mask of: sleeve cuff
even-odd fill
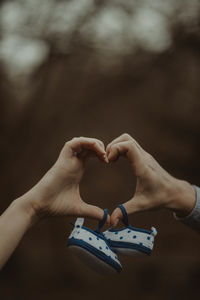
[[[184,218],[178,218],[174,212],[174,217],[178,220],[182,222],[184,224],[194,229],[199,232],[200,232],[200,187],[194,186],[196,190],[197,194],[197,198],[195,206],[191,213],[186,217]]]

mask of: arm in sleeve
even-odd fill
[[[180,221],[184,224],[190,227],[200,233],[200,187],[195,186],[196,192],[197,193],[196,202],[194,209],[192,211],[187,217],[183,218],[178,218],[174,213],[175,218]]]

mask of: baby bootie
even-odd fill
[[[151,231],[132,227],[133,226],[129,225],[128,216],[126,211],[123,205],[119,205],[120,210],[121,209],[123,216],[123,222],[125,226],[124,228],[120,229],[115,229],[111,228],[104,232],[104,235],[108,241],[109,245],[110,245],[111,249],[117,253],[128,255],[150,255],[152,252],[154,244],[154,239],[157,234],[157,230],[153,227],[152,226]]]
[[[102,228],[106,222],[108,213],[107,208],[104,212],[103,220],[99,222],[98,227],[95,231],[83,226],[84,222],[84,218],[78,218],[75,223],[74,228],[67,242],[67,246],[82,260],[90,267],[96,271],[102,274],[112,274],[117,272],[120,273],[122,269],[122,267],[115,252],[111,249],[109,244],[105,237],[101,231],[101,227]]]

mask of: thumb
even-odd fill
[[[103,219],[104,214],[104,210],[96,206],[85,203],[83,203],[81,209],[81,216],[83,217],[87,217],[92,219],[101,220]],[[108,215],[106,223],[109,224],[110,224],[110,216]]]
[[[139,197],[135,196],[135,197],[131,199],[125,203],[123,205],[126,210],[127,214],[128,215],[132,214],[141,210],[140,206]],[[111,221],[110,219],[111,225],[112,227],[116,227],[118,225],[119,221],[123,219],[123,215],[121,210],[118,206],[113,212],[111,216]]]

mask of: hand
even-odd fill
[[[109,161],[115,161],[122,155],[126,157],[129,160],[137,180],[136,185],[136,191],[134,196],[129,201],[124,204],[128,214],[130,214],[141,211],[161,209],[166,208],[172,210],[180,217],[184,217],[190,213],[195,206],[196,198],[196,192],[193,186],[185,181],[179,180],[173,177],[162,168],[153,157],[144,150],[141,147],[129,134],[123,134],[108,145],[106,150],[107,156]],[[122,214],[120,209],[116,208],[111,216],[111,224],[114,228],[122,218]]]
[[[85,203],[81,198],[79,190],[79,184],[82,178],[85,168],[86,161],[92,156],[96,156],[103,162],[107,162],[104,144],[97,139],[80,137],[82,138],[75,138],[65,144],[60,154],[58,159],[54,165],[45,175],[40,181],[32,190],[28,192],[28,198],[26,194],[24,199],[28,199],[37,217],[50,216],[75,216],[88,217],[98,219],[102,219],[104,213],[103,210],[95,206]]]
[[[54,165],[39,182],[39,183],[24,195],[13,201],[4,213],[0,217],[0,269],[1,269],[15,249],[26,231],[37,221],[42,217],[51,216],[77,216],[94,218],[101,220],[104,214],[103,210],[95,206],[90,205],[86,203],[81,199],[79,191],[79,184],[85,169],[85,164],[89,157],[94,155],[104,162],[108,162],[107,161],[104,145],[101,141],[89,138],[74,138],[74,139],[66,143],[62,150],[58,159]],[[109,216],[106,222],[110,222]]]

